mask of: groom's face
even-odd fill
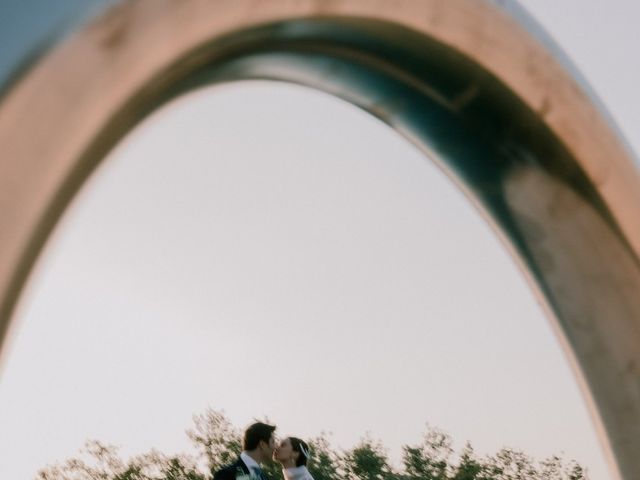
[[[272,433],[270,437],[268,442],[262,441],[260,443],[261,451],[264,461],[268,461],[272,459],[274,450],[276,443],[275,435]]]

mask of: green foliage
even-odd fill
[[[483,470],[483,466],[476,458],[472,447],[470,443],[467,443],[462,451],[458,465],[452,469],[453,473],[451,479],[454,480],[472,480],[481,479],[480,474]]]
[[[200,460],[205,466],[207,471],[217,470],[222,466],[232,462],[239,456],[241,449],[241,434],[231,423],[223,413],[207,408],[204,413],[193,416],[194,426],[186,432],[189,438],[198,451]]]
[[[266,477],[271,480],[276,480],[282,478],[282,472],[280,464],[276,462],[270,462],[262,465],[262,470]]]
[[[197,471],[194,458],[187,455],[169,457],[154,450],[138,456],[133,457],[126,462],[119,457],[117,447],[102,444],[97,441],[87,441],[79,457],[70,459],[62,464],[50,466],[37,473],[37,480],[205,480],[206,478],[203,474]]]
[[[504,448],[492,456],[478,457],[468,442],[459,454],[455,454],[450,435],[428,426],[419,444],[403,445],[401,469],[394,469],[381,442],[365,437],[353,448],[339,453],[333,449],[326,435],[321,435],[308,441],[312,453],[307,466],[315,480],[589,480],[586,470],[574,461],[566,463],[559,455],[537,462],[519,450]],[[210,480],[212,472],[236,459],[241,450],[241,435],[223,413],[208,408],[204,413],[193,416],[193,426],[186,432],[195,449],[195,453],[169,456],[154,450],[125,460],[120,456],[118,448],[98,441],[88,441],[78,456],[45,468],[38,472],[35,480]],[[282,473],[278,465],[274,463],[264,466],[265,475],[272,480],[282,479]]]
[[[447,480],[452,477],[450,475],[451,467],[449,461],[453,451],[451,438],[446,433],[428,427],[421,443],[414,446],[404,446],[402,459],[406,474],[406,478],[413,480]]]
[[[531,458],[521,452],[507,448],[504,448],[487,462],[487,480],[531,480],[537,478],[537,472]]]
[[[389,464],[386,452],[381,443],[375,442],[368,437],[361,440],[357,446],[346,452],[342,458],[342,466],[347,479],[352,480],[389,480],[395,477]]]
[[[339,473],[341,460],[338,454],[331,447],[328,439],[324,433],[314,438],[307,440],[312,454],[307,465],[309,471],[315,480],[340,480],[343,478]]]

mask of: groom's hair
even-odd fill
[[[276,429],[276,427],[264,423],[258,422],[249,426],[244,432],[243,445],[243,450],[248,451],[256,449],[261,441],[268,443],[273,433]]]
[[[309,447],[307,443],[300,439],[295,437],[289,437],[290,443],[291,441],[292,450],[299,453],[299,454],[296,460],[296,466],[299,467],[307,464],[307,460],[309,455]]]

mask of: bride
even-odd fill
[[[299,438],[293,437],[288,437],[283,439],[274,451],[273,458],[282,465],[284,478],[286,480],[314,480],[306,466],[309,455],[309,448],[307,444]]]

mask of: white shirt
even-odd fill
[[[245,451],[242,451],[240,455],[241,460],[242,460],[249,469],[250,472],[254,468],[261,469],[260,465]]]
[[[296,467],[285,469],[283,469],[283,475],[285,480],[314,480],[308,470],[306,466],[299,466],[301,467]]]

